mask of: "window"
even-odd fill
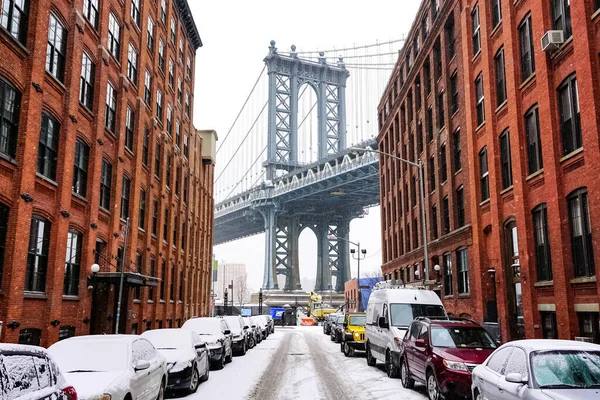
[[[174,217],[173,232],[173,246],[175,247],[177,246],[178,236],[178,217],[176,216]]]
[[[115,89],[110,82],[107,85],[106,109],[105,126],[108,130],[114,133],[116,129],[116,117],[117,97],[117,93]]]
[[[158,65],[160,70],[164,73],[165,67],[165,45],[162,39],[160,39],[159,42],[159,53],[158,51],[159,56]]]
[[[165,297],[165,282],[167,278],[166,271],[166,263],[163,259],[161,267],[161,272],[160,279],[161,277],[160,284],[160,291],[159,296],[161,301],[164,301]],[[160,326],[160,322],[162,322],[161,320],[159,323],[159,328]]]
[[[444,99],[443,92],[438,93],[438,103],[437,101],[438,109],[438,128],[441,130],[445,125],[444,103]]]
[[[46,59],[46,71],[49,73],[61,82],[64,82],[65,65],[66,51],[67,33],[66,29],[55,15],[54,13],[50,13],[50,19],[48,31],[48,39]]]
[[[484,100],[483,79],[482,73],[479,74],[475,81],[476,99],[477,123],[478,126],[484,123],[485,121]]]
[[[117,18],[112,12],[109,17],[108,47],[109,52],[119,61],[120,47],[120,32],[121,28]]]
[[[144,189],[140,189],[139,211],[138,220],[138,227],[143,230],[145,229],[145,222],[146,200],[146,192]]]
[[[456,53],[455,48],[455,42],[454,21],[454,17],[453,12],[449,17],[445,25],[448,60],[450,60],[454,57]]]
[[[126,113],[126,122],[125,143],[125,147],[131,151],[133,151],[134,138],[134,134],[135,128],[134,129],[135,119],[135,113],[133,109],[128,105]]]
[[[436,80],[440,80],[442,73],[442,60],[441,47],[440,38],[438,37],[435,42],[433,48],[434,73],[434,76]]]
[[[431,219],[432,235],[434,240],[438,238],[438,230],[437,211],[437,206],[433,204],[432,209]]]
[[[177,91],[177,100],[179,105],[181,105],[183,102],[183,98],[182,81],[180,77],[178,78]]]
[[[156,260],[152,258],[150,260],[150,269],[149,273],[151,277],[156,277]],[[154,300],[154,287],[149,285],[148,290],[148,302],[153,302]],[[148,327],[147,325],[147,330],[152,329],[150,328],[150,324]],[[147,322],[150,323],[152,322]]]
[[[566,40],[572,36],[572,31],[570,11],[570,0],[551,0],[551,7],[553,22],[553,30],[562,30],[564,33],[564,39]]]
[[[418,225],[416,217],[413,221],[413,238],[414,244],[413,248],[415,248],[415,249],[419,247],[419,242]]]
[[[176,39],[176,21],[174,16],[172,14],[171,16],[170,31],[170,35],[171,39],[170,39],[172,44],[175,45]]]
[[[128,78],[133,84],[137,84],[138,70],[138,53],[133,44],[129,42],[128,51],[128,55],[127,74]]]
[[[144,128],[143,140],[142,157],[142,164],[147,167],[148,167],[149,157],[149,139],[150,133],[149,129],[146,125]]]
[[[155,43],[154,28],[154,21],[150,15],[148,16],[147,31],[147,45],[151,55],[153,55],[154,47]]]
[[[454,168],[454,172],[460,171],[462,169],[461,152],[461,143],[460,128],[454,132],[453,137],[453,154]]]
[[[79,101],[87,108],[91,110],[93,105],[94,87],[93,81],[95,74],[95,66],[88,54],[85,52],[83,52],[82,61],[82,66],[80,86],[80,94]]]
[[[111,193],[112,179],[112,165],[108,161],[104,160],[102,162],[101,184],[100,187],[100,207],[106,210],[110,210]]]
[[[181,148],[181,125],[179,121],[180,120],[176,120],[175,125],[176,142],[176,146],[180,148]]]
[[[447,181],[447,168],[446,149],[446,145],[445,143],[441,145],[440,150],[440,179],[441,183],[443,183]]]
[[[443,263],[444,285],[444,296],[452,296],[453,294],[452,266],[452,257],[451,253],[447,253],[443,255]]]
[[[131,0],[131,17],[132,19],[139,28],[140,25],[140,0]]]
[[[510,137],[508,129],[502,132],[499,139],[500,143],[500,158],[502,177],[502,189],[506,189],[512,186],[512,175],[511,156],[510,141]]]
[[[427,141],[429,142],[433,140],[433,109],[434,108],[430,107],[427,110],[426,120],[427,128]]]
[[[476,5],[473,10],[471,14],[472,26],[472,42],[473,54],[475,55],[479,53],[481,44],[480,39],[480,27],[479,12],[478,5]]]
[[[75,336],[76,328],[73,326],[61,326],[59,330],[59,341]]]
[[[527,366],[528,362],[528,358],[523,350],[517,347],[515,347],[509,358],[507,364],[505,368],[504,375],[507,375],[511,373],[518,373],[522,376],[524,380],[528,380],[528,368]]]
[[[464,198],[464,190],[463,186],[460,186],[460,187],[456,189],[456,199],[455,199],[457,214],[457,220],[456,222],[457,228],[463,227],[465,225],[465,221]]]
[[[186,158],[189,156],[189,136],[186,132],[184,135],[184,142],[183,153]]]
[[[538,281],[552,281],[552,268],[550,246],[548,239],[547,209],[545,204],[539,204],[533,211],[534,239],[537,276]]]
[[[171,266],[170,278],[171,276],[170,285],[169,298],[171,302],[173,302],[175,297],[175,283],[176,279],[175,272],[175,266],[173,263]]]
[[[19,344],[32,345],[36,346],[40,346],[41,342],[41,329],[28,328],[20,330],[19,340]],[[23,371],[17,368],[14,369],[10,368],[8,372],[16,371]],[[31,372],[35,375],[35,370]],[[31,365],[31,363],[28,364],[22,363],[26,365]]]
[[[505,365],[508,357],[511,353],[513,349],[511,345],[495,352],[489,359],[487,363],[487,367],[499,374],[502,374]]]
[[[29,245],[25,284],[25,291],[38,292],[45,292],[46,284],[46,275],[48,260],[48,255],[51,227],[51,223],[42,217],[34,215],[31,221]]]
[[[531,19],[531,15],[527,15],[518,27],[519,33],[520,56],[521,68],[521,81],[523,82],[535,72],[535,64],[532,29]]]
[[[596,12],[599,8],[600,10],[600,0],[595,0],[594,3],[594,9]]]
[[[184,54],[184,41],[182,36],[180,34],[179,43],[179,60],[181,64],[183,64]]]
[[[506,101],[507,97],[506,89],[505,68],[504,50],[502,47],[496,54],[494,58],[495,66],[496,90],[496,94],[497,106],[501,105]]]
[[[191,114],[190,96],[188,92],[186,90],[185,97],[185,114],[189,119]]]
[[[186,68],[187,78],[191,80],[192,72],[191,60],[188,56],[187,59],[186,64]]]
[[[443,200],[442,204],[443,206],[443,233],[444,235],[449,233],[451,229],[450,228],[450,216],[449,201],[447,195]]]
[[[163,234],[163,239],[166,243],[168,236],[168,230],[169,214],[169,210],[170,209],[166,208],[164,210],[164,215]]]
[[[470,289],[469,288],[468,263],[468,254],[466,248],[461,248],[456,251],[456,257],[458,277],[458,294],[468,294]]]
[[[179,197],[180,189],[180,183],[181,169],[181,165],[177,166],[176,165],[175,178],[175,194],[178,198]]]
[[[81,139],[77,139],[76,142],[72,188],[72,192],[78,194],[79,196],[86,197],[87,193],[87,178],[88,170],[89,148]]]
[[[417,124],[416,131],[417,147],[417,151],[420,155],[423,151],[423,134],[422,121],[418,120],[420,121]]]
[[[120,218],[124,220],[129,219],[129,210],[130,188],[130,179],[123,175],[122,186],[121,203],[121,207]]]
[[[459,94],[457,78],[457,72],[455,71],[450,78],[451,101],[451,110],[453,116],[458,110],[459,108]]]
[[[539,126],[538,106],[536,105],[525,114],[525,119],[527,142],[528,168],[529,175],[543,168],[541,141]]]
[[[163,122],[163,104],[162,93],[160,89],[157,89],[156,96],[156,114],[158,121]]]
[[[154,162],[155,160],[155,169],[154,173],[156,177],[161,178],[161,162],[160,158],[161,154],[161,145],[159,141],[157,141],[155,147]]]
[[[167,104],[167,115],[166,126],[166,130],[169,136],[173,137],[173,110],[170,104]]]
[[[174,62],[172,58],[169,58],[169,69],[168,74],[169,86],[173,91],[174,87]]]
[[[149,70],[145,69],[144,90],[144,100],[146,104],[151,105],[152,101],[152,76]]]
[[[145,273],[144,270],[143,265],[144,261],[143,256],[140,252],[136,252],[136,272],[140,274]],[[141,296],[141,286],[137,285],[134,288],[134,297],[133,295],[134,300],[139,300]]]
[[[429,30],[428,23],[428,16],[429,15],[425,14],[421,21],[421,34],[422,42],[424,43],[426,39]]]
[[[579,322],[579,328],[580,336],[585,337],[591,338],[594,343],[600,343],[600,337],[599,312],[578,312],[577,315]]]
[[[429,158],[429,174],[430,180],[429,178],[430,186],[430,192],[432,192],[436,189],[435,172],[435,160],[433,156]]]
[[[60,124],[52,117],[43,111],[42,116],[41,129],[39,142],[38,155],[37,172],[42,175],[54,181],[56,180],[56,175],[58,151],[58,145],[60,128]]]
[[[572,75],[565,80],[558,89],[558,103],[560,114],[562,142],[563,146],[563,155],[568,154],[582,147],[582,141],[580,121],[580,114],[578,96],[578,89],[576,77]]]
[[[167,0],[161,0],[161,5],[160,9],[161,15],[161,19],[163,24],[166,24],[167,16]]]
[[[63,291],[63,295],[74,296],[78,296],[80,270],[81,254],[82,241],[83,235],[75,230],[69,230],[67,241],[65,268]]]
[[[0,77],[0,109],[3,111],[0,114],[0,153],[13,159],[16,158],[16,151],[18,135],[19,116],[20,110],[21,93],[15,89],[12,85]],[[3,5],[8,3],[6,0]]]
[[[542,334],[544,339],[558,339],[557,325],[556,316],[556,312],[540,312],[541,316]]]
[[[4,266],[5,254],[5,250],[8,227],[9,211],[10,211],[9,207],[1,203],[0,204],[0,283],[1,285]]]
[[[425,91],[426,95],[428,95],[431,91],[432,86],[431,83],[431,71],[428,57],[424,62],[423,64],[423,68]]]
[[[494,28],[498,26],[502,20],[501,1],[502,0],[493,0],[491,1],[492,23],[492,27]]]
[[[416,178],[413,174],[411,181],[411,203],[413,207],[416,207],[417,201],[417,191]]]
[[[154,198],[153,200],[152,219],[152,235],[156,236],[157,235],[158,225],[158,208],[159,208],[158,204],[158,200]]]
[[[166,162],[166,186],[169,187],[171,186],[171,178],[172,156],[169,152],[167,155]]]
[[[490,196],[489,189],[489,174],[488,165],[487,150],[485,146],[479,153],[480,178],[481,196],[481,202],[488,200]]]
[[[4,0],[2,3],[2,9],[0,17],[0,25],[7,30],[9,34],[22,44],[26,46],[27,34],[29,6],[29,0]]]
[[[187,174],[184,173],[183,184],[183,199],[184,203],[187,203],[188,201],[188,178]]]
[[[180,270],[179,278],[179,282],[178,297],[179,302],[182,302],[183,300],[183,272],[184,271]]]
[[[595,275],[591,222],[589,214],[587,188],[581,188],[570,194],[567,198],[569,212],[569,216],[573,261],[576,277],[590,277]]]

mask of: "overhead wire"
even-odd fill
[[[395,43],[402,42],[406,41],[406,36],[401,37],[401,38],[384,42],[377,42],[373,44],[369,44],[367,45],[350,47],[338,49],[335,48],[326,50],[318,50],[302,51],[298,51],[297,54],[310,54],[319,53],[338,52],[351,50],[364,49],[381,46],[390,43]]]

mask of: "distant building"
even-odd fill
[[[220,262],[218,268],[217,280],[215,286],[216,298],[223,299],[224,291],[227,286],[232,281],[236,282],[240,280],[245,281],[247,276],[246,268],[246,264],[240,263],[228,263]],[[234,289],[235,292],[235,286]],[[236,300],[237,303],[237,297]]]
[[[346,312],[357,312],[366,310],[369,298],[373,287],[376,283],[381,281],[383,277],[370,277],[368,278],[360,278],[360,284],[361,288],[359,293],[358,282],[356,278],[350,280],[345,283],[344,298]]]

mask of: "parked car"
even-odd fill
[[[339,314],[335,313],[331,313],[333,314],[328,314],[325,318],[323,322],[323,333],[327,335],[330,335],[331,331],[331,326],[332,322],[336,319]]]
[[[245,355],[247,350],[247,332],[245,328],[245,324],[242,317],[238,315],[239,316],[226,316],[222,317],[226,322],[232,334],[232,341],[233,351],[235,355]]]
[[[342,330],[342,334],[341,351],[348,357],[354,356],[355,350],[365,350],[365,334],[366,314],[362,313],[349,313],[345,315]]]
[[[167,391],[185,390],[190,393],[194,393],[201,382],[206,382],[209,378],[210,363],[208,347],[198,334],[186,329],[160,329],[145,331],[141,336],[146,339],[166,358],[168,370]]]
[[[73,385],[77,392],[78,400],[88,400],[105,398],[118,399],[124,399],[128,397],[132,400],[155,399],[162,400],[166,389],[168,372],[166,358],[159,353],[149,341],[137,335],[92,335],[72,337],[58,342],[51,346],[48,350],[64,373],[66,380]]]
[[[259,317],[257,316],[253,316],[252,315],[251,320],[254,325],[254,327],[257,339],[256,338],[257,343],[261,343],[264,337],[262,328]]]
[[[460,397],[469,397],[471,392],[471,372],[478,365],[484,362],[497,346],[487,331],[478,324],[470,320],[434,320],[424,317],[419,317],[410,326],[408,332],[402,340],[402,351],[400,359],[400,370],[392,364],[386,364],[386,370],[389,377],[394,378],[400,375],[402,379],[402,385],[406,388],[413,388],[415,380],[427,385],[427,394],[431,400],[436,400],[451,394]]]
[[[251,318],[252,317],[243,317],[245,327],[246,327],[248,348],[251,349],[255,347],[257,343],[257,339],[256,326],[253,322]]]
[[[255,317],[254,317],[261,330],[262,339],[266,339],[270,332],[269,325],[268,327],[268,322],[265,315],[259,315]]]
[[[78,396],[75,388],[67,383],[60,369],[46,349],[35,346],[0,344],[0,399],[7,399],[14,400],[44,398],[51,398],[59,400],[77,400]]]
[[[397,371],[400,367],[399,363],[402,340],[409,326],[416,317],[423,316],[435,318],[447,318],[446,312],[438,295],[433,291],[414,288],[403,288],[389,287],[384,284],[376,285],[369,299],[366,315],[366,357],[368,366],[375,366],[377,361],[384,362],[390,367],[394,367]]]
[[[330,339],[336,343],[341,343],[343,334],[343,331],[344,315],[340,313],[332,324],[331,328]]]
[[[269,333],[270,334],[275,332],[275,325],[273,317],[270,315],[266,315],[267,321],[270,328]]]
[[[232,362],[232,335],[225,321],[221,318],[202,317],[200,318],[192,318],[188,320],[183,324],[182,328],[191,330],[199,335],[207,344],[211,362],[211,366],[215,369],[223,369],[226,363]]]
[[[527,400],[548,399],[600,399],[600,345],[566,340],[532,339],[510,342],[500,347],[481,365],[475,368],[473,372],[472,394],[474,399],[523,399]]]

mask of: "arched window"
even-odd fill
[[[81,252],[83,235],[78,231],[71,229],[68,233],[66,254],[64,282],[63,289],[63,295],[72,296],[77,296],[79,287],[80,266],[81,260]]]
[[[589,217],[587,188],[584,187],[576,190],[570,194],[567,198],[569,213],[570,232],[572,248],[572,254],[575,276],[578,277],[589,277],[595,275],[595,270],[590,215]]]
[[[46,275],[48,259],[48,254],[50,238],[51,224],[48,220],[40,216],[34,215],[32,218],[30,230],[30,238],[28,252],[28,258],[26,272],[25,291],[36,292],[45,292],[46,284]]]

